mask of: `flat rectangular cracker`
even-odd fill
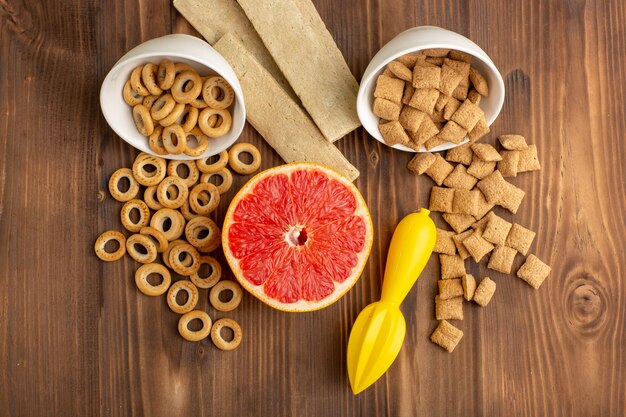
[[[501,161],[502,157],[494,147],[488,144],[482,143],[477,143],[471,145],[473,153],[481,160],[487,162],[494,162]]]
[[[433,137],[438,134],[439,128],[435,124],[429,117],[425,117],[420,125],[419,129],[415,132],[408,131],[410,136],[411,136],[412,142],[418,145],[424,144]],[[426,149],[429,150],[429,148]]]
[[[483,257],[494,249],[494,246],[483,238],[480,232],[474,231],[470,236],[463,240],[463,244],[474,260],[477,263],[481,261]]]
[[[425,173],[431,165],[435,162],[436,158],[434,154],[427,152],[418,153],[408,162],[407,168],[411,171],[419,175]]]
[[[507,150],[523,150],[528,148],[526,140],[522,135],[512,134],[505,135],[501,135],[498,139],[503,148]]]
[[[455,113],[451,116],[450,120],[455,122],[468,131],[472,130],[480,119],[484,117],[484,111],[480,107],[469,100],[465,99],[461,105]]]
[[[449,279],[462,277],[466,272],[464,262],[458,255],[450,255],[440,254],[439,256],[441,267],[441,279]]]
[[[310,0],[238,0],[238,2],[291,86],[301,100],[303,105],[324,136],[331,142],[336,141],[361,125],[356,111],[356,98],[359,86],[331,35],[313,4]]]
[[[377,116],[383,119],[391,121],[394,120],[398,120],[400,115],[400,105],[391,101],[381,98],[375,98],[373,105],[373,113]]]
[[[419,110],[413,108],[409,106],[404,106],[400,112],[399,117],[399,122],[407,131],[416,132],[419,128],[424,119],[429,116],[427,114]]]
[[[435,298],[436,312],[435,316],[437,320],[463,320],[463,297],[461,296],[444,300],[437,294]]]
[[[492,210],[495,205],[487,201],[483,193],[479,190],[475,188],[472,192],[478,193],[476,211],[472,215],[477,219],[483,218],[486,214]]]
[[[396,58],[396,60],[412,70],[418,60],[422,60],[423,61],[426,57],[424,54],[420,53],[409,53]]]
[[[425,172],[428,176],[436,182],[438,186],[441,186],[446,177],[452,172],[454,168],[451,164],[444,160],[438,152],[435,156],[435,160]]]
[[[471,215],[467,214],[453,213],[444,213],[442,216],[444,220],[448,223],[457,234],[461,233],[468,229],[475,222],[475,218]]]
[[[436,89],[439,87],[441,75],[441,68],[435,65],[416,65],[413,70],[413,78],[412,85],[417,89]]]
[[[448,121],[441,130],[438,134],[438,138],[444,142],[448,142],[452,143],[457,144],[461,143],[465,138],[467,134],[466,130],[453,121]]]
[[[537,149],[536,145],[532,144],[526,149],[519,151],[518,172],[524,172],[540,170],[541,166],[538,157]]]
[[[502,273],[509,274],[511,273],[512,268],[515,256],[518,252],[516,250],[505,246],[496,246],[491,255],[487,266],[488,268]]]
[[[447,320],[442,320],[439,324],[435,330],[430,336],[430,340],[447,351],[452,352],[458,344],[463,336],[463,331],[462,331],[446,321]]]
[[[478,180],[474,177],[468,174],[467,174],[465,166],[461,164],[457,164],[452,172],[446,178],[442,184],[448,187],[462,189],[471,190],[477,182]]]
[[[467,301],[471,301],[473,299],[476,288],[476,281],[473,275],[469,274],[467,274],[462,277],[462,285],[464,292],[464,297]]]
[[[518,167],[520,156],[520,151],[514,150],[501,150],[500,153],[502,160],[497,163],[497,168],[501,173],[503,177],[516,177],[518,172]]]
[[[438,280],[437,284],[438,284],[439,295],[440,299],[445,300],[452,298],[464,296],[463,286],[459,277],[454,279]]]
[[[399,105],[402,99],[404,90],[405,82],[399,79],[388,76],[382,74],[377,77],[376,82],[374,93],[374,98],[380,98],[388,100],[393,102]]]
[[[438,98],[439,97],[439,93],[436,89],[432,88],[427,89],[423,88],[416,88],[414,93],[408,105],[412,107],[422,111],[428,114],[432,114]]]
[[[500,217],[491,212],[486,225],[482,234],[483,238],[491,243],[495,245],[504,245],[512,225],[513,224]]]
[[[475,143],[483,137],[490,132],[490,128],[483,116],[476,124],[473,129],[469,131],[468,136],[471,143]]]
[[[412,82],[412,70],[408,67],[402,63],[396,60],[391,62],[387,64],[387,68],[398,78],[405,81]]]
[[[461,189],[455,189],[453,204],[452,208],[452,212],[456,213],[467,214],[471,215],[476,212],[476,208],[478,203],[477,198],[477,194],[469,190]]]
[[[496,162],[486,162],[481,160],[475,155],[473,155],[472,163],[470,165],[467,170],[468,173],[473,176],[480,180],[488,176],[495,170],[496,166]]]
[[[443,117],[446,120],[450,120],[453,115],[458,109],[461,105],[460,101],[456,99],[451,97],[452,98],[449,98],[444,108]]]
[[[496,290],[496,283],[488,277],[484,277],[480,282],[475,291],[473,299],[476,303],[483,307],[488,305],[494,294]]]
[[[468,166],[472,163],[473,156],[473,152],[471,148],[471,144],[468,143],[449,149],[446,154],[446,159],[447,161],[459,163]]]
[[[531,254],[517,272],[517,276],[525,281],[534,288],[538,289],[551,272],[551,268],[534,255]]]
[[[435,246],[433,250],[434,253],[438,253],[450,255],[456,255],[456,247],[452,238],[454,234],[453,232],[444,230],[442,229],[436,228],[436,241]]]
[[[520,225],[514,222],[507,236],[505,243],[505,245],[514,249],[523,255],[527,254],[536,235],[535,232]]]
[[[379,123],[379,131],[383,137],[385,143],[391,146],[398,144],[408,145],[410,138],[404,129],[399,122],[396,120],[385,123]]]
[[[455,195],[455,190],[450,188],[432,186],[431,190],[429,202],[429,210],[435,212],[441,212],[448,213],[452,212],[454,195]]]
[[[286,162],[308,161],[323,164],[340,172],[352,181],[358,177],[359,173],[335,146],[326,140],[316,126],[302,109],[285,91],[271,75],[250,53],[233,34],[228,33],[213,46],[231,65],[239,80],[246,100],[247,119],[251,124],[277,152]],[[282,123],[275,123],[278,118]]]
[[[251,54],[271,75],[296,103],[300,103],[300,100],[279,68],[256,31],[239,5],[236,0],[174,0],[173,5],[185,18],[205,39],[209,44],[213,45],[224,35],[228,32],[233,32]]]
[[[445,95],[449,97],[458,86],[463,78],[462,74],[452,67],[444,64],[441,68],[441,72],[440,83],[438,89]]]

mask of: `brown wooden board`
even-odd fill
[[[508,416],[622,416],[626,414],[626,162],[626,25],[626,4],[619,0],[505,2],[492,0],[426,1],[315,1],[315,5],[357,80],[377,50],[402,30],[418,25],[439,25],[470,37],[490,55],[505,79],[507,99],[486,143],[503,133],[519,133],[538,146],[542,171],[507,179],[528,192],[516,216],[496,208],[497,214],[539,232],[530,251],[552,266],[552,274],[537,292],[522,281],[467,262],[467,270],[479,280],[488,274],[499,288],[487,308],[466,304],[463,322],[455,323],[465,334],[453,353],[447,353],[427,339],[435,328],[434,301],[440,261],[434,256],[402,306],[408,333],[401,352],[387,374],[373,386],[355,398],[348,388],[345,354],[350,328],[360,310],[379,297],[386,252],[394,226],[407,213],[427,204],[432,180],[409,173],[405,166],[412,156],[381,145],[360,128],[336,144],[362,173],[356,181],[369,206],[375,226],[375,243],[361,281],[335,305],[315,313],[289,314],[274,311],[247,294],[233,316],[245,330],[242,345],[234,352],[219,352],[209,340],[196,344],[185,342],[176,331],[177,316],[168,309],[164,298],[148,298],[138,293],[132,277],[137,265],[128,258],[105,265],[96,258],[91,247],[100,232],[121,228],[118,204],[107,194],[107,179],[118,167],[129,166],[137,152],[117,137],[101,116],[98,99],[100,85],[109,69],[126,51],[145,40],[171,33],[196,33],[167,0],[97,2],[93,0],[33,1],[1,0],[0,15],[0,416]],[[251,127],[246,127],[240,140],[254,143],[262,151],[264,169],[281,163],[281,159]],[[230,199],[249,177],[237,176],[214,217],[221,222]],[[208,307],[205,292],[200,303],[215,318],[224,317]],[[513,271],[523,262],[518,255]],[[437,213],[436,224],[446,227]]]

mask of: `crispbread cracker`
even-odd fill
[[[439,256],[441,267],[441,279],[448,279],[462,277],[466,272],[463,260],[459,256],[455,255],[450,255],[440,254]]]
[[[448,299],[444,300],[438,294],[435,298],[436,310],[436,320],[463,320],[463,297],[461,296]]]
[[[463,240],[463,244],[474,260],[477,264],[485,255],[493,250],[494,246],[483,238],[480,232],[475,230],[470,236]]]
[[[411,69],[406,66],[402,63],[398,61],[393,61],[387,64],[387,69],[389,69],[396,77],[405,81],[412,82],[412,73]]]
[[[407,145],[411,140],[404,129],[401,125],[399,121],[395,120],[387,123],[383,123],[379,124],[379,131],[383,137],[384,141],[389,145],[392,146],[396,144],[400,144]]]
[[[437,183],[437,185],[441,186],[446,177],[454,170],[453,166],[443,159],[440,154],[436,154],[436,159],[426,171],[426,174]]]
[[[480,180],[490,175],[494,171],[496,166],[496,162],[486,162],[481,160],[475,155],[473,155],[472,163],[470,165],[467,170],[467,173],[475,177]]]
[[[452,143],[457,144],[463,141],[467,133],[467,131],[452,120],[446,123],[438,134],[438,138],[444,142],[448,142]]]
[[[400,108],[399,104],[393,102],[382,98],[375,98],[373,105],[373,113],[382,119],[389,120],[389,121],[398,120],[400,115]]]
[[[346,176],[352,181],[358,177],[358,170],[352,166],[337,148],[326,140],[319,130],[297,103],[292,99],[271,75],[243,46],[233,34],[228,33],[213,46],[231,65],[241,84],[246,100],[247,119],[253,126],[286,162],[296,162],[307,161],[320,163],[336,170]],[[275,123],[277,117],[281,119],[281,123]],[[295,136],[298,140],[294,141]]]
[[[438,283],[439,296],[441,300],[446,300],[451,298],[460,297],[464,295],[463,287],[460,278],[456,278],[454,279],[438,280],[437,285]]]
[[[463,336],[463,332],[451,324],[444,320],[439,323],[439,324],[435,330],[432,334],[430,338],[431,341],[449,352],[453,351]]]
[[[483,238],[488,241],[495,245],[504,245],[512,225],[511,223],[496,215],[492,212],[482,233]]]
[[[457,123],[462,127],[468,131],[471,131],[476,125],[480,119],[484,117],[484,111],[480,107],[473,103],[469,100],[465,100],[461,105],[457,111],[452,115],[451,120]],[[465,97],[467,94],[465,92]],[[458,99],[458,97],[454,97]]]
[[[530,285],[536,289],[538,289],[551,272],[551,268],[534,255],[531,254],[517,272],[517,276],[525,281]]]
[[[473,156],[473,152],[471,148],[471,144],[467,143],[448,150],[446,154],[446,159],[447,161],[459,163],[468,166],[472,163]]]
[[[525,138],[522,135],[510,134],[508,135],[501,135],[498,139],[503,148],[507,150],[523,150],[528,148]]]
[[[476,124],[473,129],[469,131],[468,136],[471,143],[474,143],[483,137],[490,132],[490,128],[483,116]]]
[[[481,160],[487,162],[496,162],[502,160],[502,157],[497,151],[494,147],[488,144],[481,143],[471,144],[472,152]]]
[[[511,273],[512,268],[515,256],[518,252],[516,250],[505,246],[496,246],[491,255],[487,267],[490,269],[507,274]]]
[[[474,177],[466,173],[466,167],[461,164],[457,164],[454,169],[446,178],[442,184],[446,186],[452,188],[456,188],[468,190],[471,190],[477,182],[478,180]]]
[[[455,190],[450,188],[439,187],[433,186],[431,190],[429,204],[429,211],[449,213],[452,212],[454,196],[455,196]]]
[[[473,300],[478,304],[484,308],[489,303],[495,292],[496,288],[496,283],[488,277],[484,277],[481,281],[477,287],[474,294]]]
[[[527,254],[536,235],[534,231],[528,229],[514,222],[506,238],[505,245],[514,249],[523,255]]]
[[[500,152],[502,160],[497,163],[497,168],[501,173],[503,177],[516,177],[518,172],[518,165],[520,157],[520,151],[512,150],[513,151],[504,150]]]
[[[310,0],[277,1],[273,0],[237,0],[277,64],[315,123],[326,138],[331,142],[339,139],[361,125],[356,111],[356,98],[359,86],[331,35]],[[316,63],[313,65],[303,65],[303,63]]]
[[[456,247],[452,238],[455,233],[437,228],[436,231],[436,242],[434,247],[433,252],[436,253],[451,255],[456,255]]]
[[[519,151],[518,172],[524,172],[540,170],[541,168],[537,152],[537,148],[535,144],[529,145],[527,149]]]
[[[374,92],[374,97],[388,100],[399,105],[401,102],[403,95],[405,82],[401,80],[387,75],[381,74],[376,80],[376,86]]]
[[[434,154],[427,152],[417,153],[411,160],[408,164],[408,169],[417,174],[420,175],[426,172],[431,165],[435,162],[436,158]]]
[[[399,121],[403,128],[411,132],[416,132],[419,128],[424,119],[429,116],[427,114],[421,111],[416,109],[409,106],[404,106],[399,114]]]
[[[413,69],[413,78],[412,85],[417,89],[436,89],[439,87],[441,75],[441,68],[435,65],[416,65]]]
[[[471,191],[463,189],[455,189],[452,210],[453,213],[469,214],[471,215],[475,213],[478,205],[477,194]]]
[[[453,213],[444,213],[442,216],[444,220],[448,223],[457,234],[461,233],[469,228],[475,222],[475,218],[471,215],[467,214]]]

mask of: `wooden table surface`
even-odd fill
[[[498,1],[494,0],[344,1],[316,0],[315,4],[358,80],[375,51],[404,29],[419,25],[439,25],[470,37],[490,55],[505,79],[508,96],[488,142],[501,133],[519,133],[538,145],[542,170],[512,180],[528,193],[514,220],[539,232],[531,250],[552,266],[552,275],[537,292],[520,280],[467,262],[468,269],[478,278],[489,274],[499,287],[489,307],[465,306],[465,320],[457,324],[466,334],[454,353],[445,352],[427,340],[434,327],[434,296],[439,264],[434,256],[402,307],[409,330],[402,351],[386,376],[362,394],[353,397],[348,384],[345,355],[349,330],[359,310],[379,297],[382,271],[392,230],[401,217],[427,203],[431,179],[415,176],[404,168],[411,155],[383,146],[359,129],[337,143],[362,174],[356,182],[371,210],[377,239],[361,280],[341,301],[321,311],[307,314],[288,314],[274,311],[247,294],[232,316],[244,326],[244,343],[235,352],[219,352],[208,339],[200,343],[184,342],[177,332],[177,316],[168,309],[164,299],[141,296],[132,279],[136,265],[131,259],[105,264],[93,255],[93,241],[104,229],[120,229],[119,204],[107,192],[107,178],[117,168],[130,165],[137,152],[114,134],[101,115],[98,98],[100,83],[117,59],[140,42],[170,33],[196,33],[167,0],[99,1],[90,0],[32,1],[0,0],[0,416],[482,416],[624,416],[626,412],[626,140],[626,3],[620,0]],[[240,137],[262,148],[264,169],[282,163],[279,157],[250,126]],[[228,201],[220,205],[216,218],[223,219]],[[237,177],[230,198],[247,178]],[[205,292],[200,305],[208,309]]]

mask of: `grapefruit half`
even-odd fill
[[[361,274],[371,249],[373,236],[373,227],[366,204],[358,190],[349,180],[329,168],[314,163],[293,163],[269,169],[258,174],[245,184],[232,201],[225,217],[222,236],[224,254],[235,276],[244,288],[265,303],[279,310],[294,312],[312,311],[328,306],[337,300],[353,286]]]

